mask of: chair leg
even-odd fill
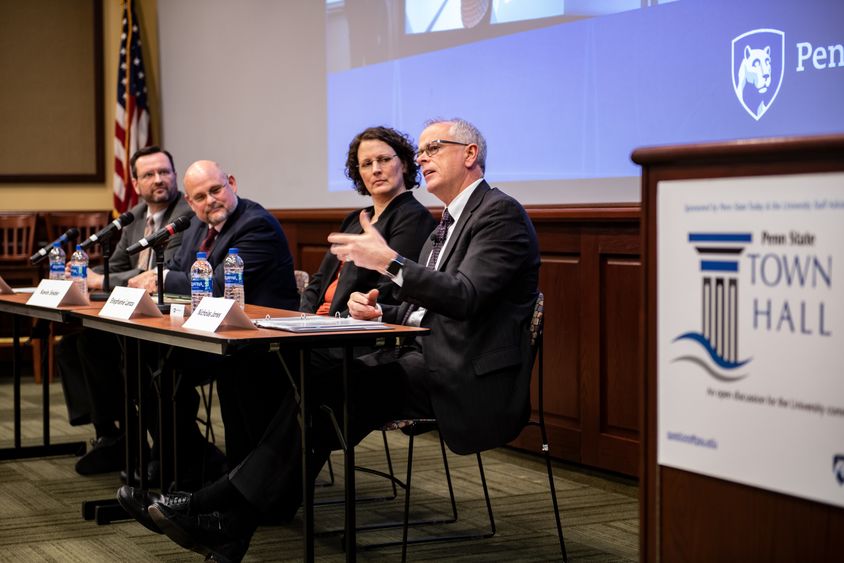
[[[386,461],[390,477],[390,481],[392,488],[393,494],[393,498],[396,498],[398,494],[397,489],[395,476],[391,458],[391,454],[388,442],[387,437],[386,431],[382,429],[381,431],[384,447]]]
[[[406,562],[408,539],[409,516],[411,488],[412,466],[414,440],[414,436],[412,433],[409,438],[406,479],[405,482],[405,502],[403,520],[402,545],[402,563]]]
[[[476,453],[478,464],[479,472],[481,479],[488,514],[490,527],[490,533],[479,536],[477,536],[482,538],[495,536],[496,531],[492,508],[489,494],[481,457],[481,453]]]
[[[458,515],[455,495],[454,494],[453,483],[451,478],[447,455],[444,441],[440,433],[439,439],[444,468],[449,494],[452,511],[452,516],[450,520],[444,521],[441,523],[452,523],[457,521]]]
[[[549,486],[552,500],[557,529],[561,552],[562,558],[564,562],[567,562],[567,553],[562,528],[553,474],[550,456],[550,452],[545,444],[543,446],[545,459],[549,482]]]

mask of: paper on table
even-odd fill
[[[378,322],[366,321],[349,318],[328,317],[313,315],[308,316],[304,315],[298,317],[284,317],[257,319],[253,320],[256,326],[263,328],[268,328],[300,333],[305,332],[359,331],[392,329],[389,325]]]

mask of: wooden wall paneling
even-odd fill
[[[633,233],[599,235],[598,244],[600,287],[599,389],[597,455],[596,466],[627,474],[637,474],[639,433],[638,395],[639,391],[637,367],[640,361],[639,314],[641,303],[641,281],[642,273],[638,232]]]
[[[579,280],[581,267],[579,252],[564,254],[543,254],[540,275],[540,289],[545,296],[544,357],[544,374],[545,382],[544,401],[546,422],[552,456],[579,462],[581,456],[580,345],[580,319]],[[539,435],[528,436],[519,446],[539,452]],[[531,399],[535,414],[538,401],[538,392],[535,372],[531,387]]]

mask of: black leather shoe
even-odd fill
[[[163,533],[150,516],[147,508],[156,503],[170,507],[175,512],[187,514],[189,511],[191,494],[178,492],[169,494],[162,494],[127,486],[121,486],[117,493],[117,500],[127,513],[148,529],[159,534]]]
[[[91,449],[78,460],[75,466],[76,471],[82,475],[91,475],[112,472],[120,470],[124,463],[125,449],[125,438],[123,434],[112,437],[101,437],[91,441]]]
[[[149,507],[148,511],[153,520],[168,537],[179,545],[202,555],[211,560],[227,563],[240,563],[248,549],[250,539],[256,526],[238,520],[230,513],[215,512],[208,514],[191,515],[179,512],[166,505],[156,503]]]

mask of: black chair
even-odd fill
[[[543,344],[544,328],[544,295],[540,292],[536,302],[530,328],[531,338],[531,346],[534,352],[533,361],[538,357],[537,381],[538,401],[537,418],[529,420],[528,425],[539,427],[541,436],[541,450],[545,460],[559,541],[563,561],[567,563],[567,555],[558,504],[551,462],[550,449],[544,415],[544,348]]]
[[[533,353],[531,357],[531,369],[535,366],[537,356],[539,360],[537,372],[538,398],[537,418],[529,420],[528,425],[539,427],[541,435],[541,451],[545,460],[561,552],[563,561],[567,562],[567,555],[555,487],[544,415],[544,362],[543,339],[544,317],[544,295],[540,292],[535,303],[530,328],[530,342]],[[470,534],[459,534],[420,538],[408,540],[408,527],[413,524],[409,518],[413,447],[413,440],[416,433],[411,430],[408,447],[408,456],[406,480],[401,486],[406,490],[402,541],[379,543],[361,547],[368,548],[392,546],[402,543],[402,562],[406,561],[407,546],[411,544],[486,538],[491,537],[495,534],[495,523],[480,453],[476,454],[491,530]],[[435,420],[407,420],[392,422],[387,429],[415,429],[420,426],[424,428],[437,424]],[[441,521],[450,523],[457,520],[457,511],[451,483],[444,443],[440,437],[445,468],[452,504],[453,520]]]

